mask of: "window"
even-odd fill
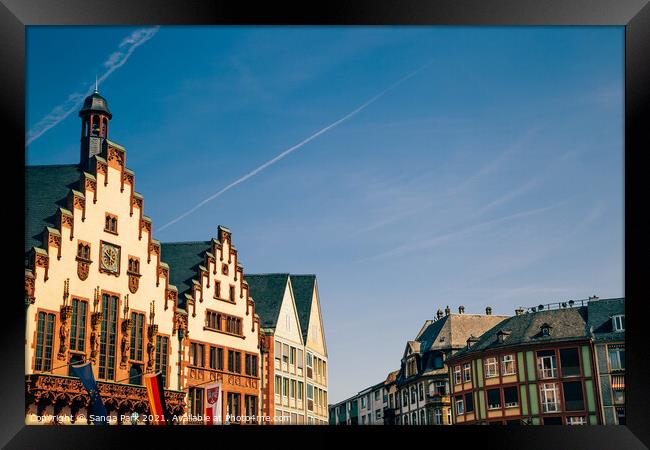
[[[379,401],[380,400],[381,392],[382,391],[378,390],[374,392],[374,399],[375,401]]]
[[[563,382],[564,406],[566,411],[581,411],[585,410],[582,386],[582,381],[575,381],[571,382]]]
[[[100,335],[100,349],[98,378],[102,379],[111,380],[115,380],[115,372],[116,346],[118,297],[106,294],[102,294],[102,317]]]
[[[143,368],[142,364],[136,363],[132,363],[129,370],[129,384],[142,385],[142,380]]]
[[[506,408],[518,406],[518,391],[516,386],[509,387],[504,387],[503,390],[504,403]]]
[[[557,377],[557,373],[556,356],[554,350],[547,350],[543,351],[537,351],[537,362],[538,372],[539,378],[544,379],[553,378]]]
[[[104,231],[109,232],[115,234],[117,234],[117,217],[111,214],[107,213],[106,212],[105,221],[105,227]]]
[[[577,416],[579,417],[567,417],[567,425],[585,425],[587,424],[586,417],[582,416]]]
[[[516,373],[515,368],[515,364],[514,355],[512,354],[502,355],[502,363],[501,365],[502,375],[506,376],[507,375],[512,375]]]
[[[402,401],[403,406],[407,406],[409,401],[407,400],[409,399],[408,394],[408,390],[406,389],[405,388],[402,392],[402,397],[403,403]]]
[[[300,401],[304,400],[303,399],[304,385],[305,384],[301,381],[298,382],[297,393],[297,399]]]
[[[555,412],[559,411],[558,392],[558,387],[557,383],[542,383],[540,386],[540,394],[542,406],[542,412],[545,413]]]
[[[567,349],[559,349],[562,377],[575,376],[580,376],[580,366],[578,348],[569,348]]]
[[[611,375],[612,398],[614,404],[624,404],[625,400],[624,390],[625,388],[625,384],[624,375]]]
[[[560,417],[545,417],[543,420],[543,424],[546,425],[562,425],[562,418]]]
[[[200,367],[204,367],[204,345],[192,342],[190,344],[189,364],[193,366]]]
[[[235,286],[231,285],[230,284],[229,293],[229,300],[234,303],[235,301]]]
[[[467,363],[463,364],[463,381],[466,382],[470,382],[471,380],[471,367],[470,363]]]
[[[275,378],[275,395],[281,395],[282,385],[282,377],[276,375]]]
[[[306,362],[307,368],[307,377],[312,379],[313,375],[313,357],[312,353],[308,352],[306,353],[307,357],[307,364]]]
[[[452,410],[453,409],[449,408],[447,410],[447,422],[448,424],[452,424]]]
[[[296,397],[296,380],[290,380],[290,384],[289,397],[293,399],[297,398]]]
[[[282,390],[283,397],[288,397],[289,395],[289,379],[283,377],[283,392]]]
[[[86,315],[87,307],[87,303],[88,302],[74,298],[72,300],[72,312],[70,334],[70,344],[69,346],[71,351],[85,352],[85,338],[87,314]]]
[[[461,374],[461,367],[460,365],[456,365],[455,367],[454,365],[454,384],[457,385],[461,384],[462,383]]]
[[[425,425],[425,413],[423,409],[420,410],[420,414],[419,421],[420,425]]]
[[[459,415],[463,415],[464,413],[464,403],[462,397],[457,397],[455,400],[456,410],[456,414]]]
[[[289,359],[289,364],[293,366],[295,365],[296,359],[296,348],[292,346],[291,348],[290,346]]]
[[[130,338],[130,359],[136,361],[143,361],[143,345],[144,339],[143,335],[144,331],[144,314],[135,312],[131,312],[132,329]]]
[[[257,376],[257,357],[256,355],[246,354],[245,357],[245,374],[251,376]]]
[[[55,315],[51,313],[38,312],[37,335],[35,365],[35,370],[40,371],[48,371],[52,369],[52,362],[53,344],[55,321]]]
[[[624,345],[609,345],[608,348],[608,353],[610,368],[611,371],[624,370],[625,368],[625,350]]]
[[[407,377],[417,374],[417,366],[415,358],[413,356],[407,363]]]
[[[203,407],[203,403],[204,389],[200,388],[189,387],[189,393],[190,411],[191,415],[204,415]]]
[[[241,406],[240,402],[241,398],[241,394],[231,392],[227,394],[227,406],[228,414],[230,414],[230,422],[237,422],[239,421],[237,416],[241,416]]]
[[[90,259],[90,244],[83,242],[79,241],[78,245],[77,256],[78,258],[89,261]]]
[[[438,395],[446,395],[448,391],[447,382],[445,381],[436,381],[435,384],[435,393]]]
[[[220,299],[221,297],[221,282],[219,281],[215,281],[215,298]]]
[[[303,351],[302,349],[297,349],[297,362],[298,374],[300,375],[302,374],[302,370],[304,366],[304,362]]]
[[[233,350],[228,350],[228,371],[236,373],[241,373],[241,353]]]
[[[140,268],[139,263],[139,259],[135,257],[129,256],[128,261],[128,272],[135,274],[139,274],[140,273],[139,268]]]
[[[414,411],[411,415],[411,421],[412,425],[417,425],[417,416],[415,412]]]
[[[438,369],[443,368],[443,359],[441,354],[439,353],[438,353],[434,355],[433,360],[433,367],[434,369]]]
[[[424,399],[424,384],[422,383],[420,383],[418,387],[418,397],[420,401],[423,401]]]
[[[246,416],[248,416],[247,422],[253,422],[257,421],[256,417],[258,412],[257,411],[257,396],[249,395],[245,395],[245,410],[244,412]]]
[[[410,395],[411,403],[415,403],[417,399],[416,388],[415,386],[411,386],[410,389]]]
[[[501,396],[500,389],[491,389],[487,390],[487,397],[488,409],[497,409],[501,408]]]
[[[221,330],[222,316],[221,314],[207,309],[206,314],[206,327],[216,330]]]
[[[495,357],[490,357],[485,359],[484,363],[485,367],[485,376],[486,378],[490,378],[497,377],[498,375],[498,365],[497,358]]]
[[[377,409],[379,410],[375,410],[375,418],[376,420],[380,420],[381,418],[381,410]]]
[[[625,407],[616,407],[617,424],[622,425],[626,425]]]
[[[473,412],[473,398],[472,393],[468,393],[464,395],[465,405],[465,411],[468,413]]]
[[[156,372],[161,371],[163,380],[163,385],[166,386],[168,362],[169,338],[166,336],[157,335],[156,338],[155,367]]]
[[[621,332],[625,331],[625,316],[623,315],[616,315],[612,317],[613,329],[613,331],[617,332]]]
[[[437,425],[442,425],[442,410],[440,409],[435,409],[434,414],[434,423]]]

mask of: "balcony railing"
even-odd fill
[[[26,379],[26,392],[37,404],[41,399],[69,404],[81,401],[82,405],[89,406],[90,399],[80,379],[75,377],[70,377],[47,374],[27,374]],[[98,389],[103,402],[108,410],[149,411],[149,400],[146,387],[128,384],[101,381],[97,381]],[[164,390],[165,400],[170,413],[179,416],[183,415],[186,405],[184,400],[186,394],[182,391]]]

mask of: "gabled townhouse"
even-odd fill
[[[539,425],[594,425],[602,423],[598,390],[598,377],[588,325],[589,309],[585,301],[570,301],[516,310],[516,315],[501,322],[477,338],[468,338],[466,348],[458,352],[449,359],[449,376],[451,380],[454,424]]]
[[[163,375],[166,402],[172,414],[183,415],[185,394],[178,380],[179,371],[177,329],[175,324],[186,319],[186,312],[177,306],[175,289],[169,282],[169,266],[162,260],[160,243],[152,237],[152,222],[144,213],[144,197],[135,190],[135,173],[126,166],[126,148],[109,139],[109,123],[113,117],[106,99],[97,90],[85,99],[81,109],[80,158],[77,164],[30,166],[25,167],[25,294],[26,336],[25,367],[26,423],[52,423],[61,420],[77,423],[89,421],[89,399],[81,382],[72,372],[71,365],[90,362],[100,395],[110,415],[118,424],[123,416],[137,414],[140,419],[149,412],[147,391],[143,384],[143,374],[161,371]]]
[[[252,298],[255,299],[261,325],[261,347],[262,367],[261,371],[262,395],[262,413],[267,424],[301,424],[305,423],[304,346],[297,310],[288,274],[257,275],[248,273],[245,279],[248,284]]]
[[[413,341],[407,342],[402,358],[399,372],[396,378],[396,388],[395,423],[403,425],[447,425],[452,423],[448,362],[452,355],[464,347],[468,338],[480,335],[505,319],[506,316],[493,315],[490,307],[486,307],[486,314],[466,314],[463,306],[459,306],[458,314],[452,313],[448,306],[444,312],[439,309],[434,320],[427,320]]]
[[[594,348],[594,356],[598,373],[598,381],[599,397],[601,401],[601,423],[608,425],[618,424],[625,425],[625,306],[625,298],[599,299],[593,296],[588,302],[588,326]]]
[[[217,382],[221,382],[222,408],[221,413],[222,423],[237,424],[255,424],[260,410],[260,342],[261,338],[259,317],[256,313],[256,306],[244,277],[243,267],[238,260],[238,253],[232,241],[232,235],[229,229],[219,225],[216,238],[207,241],[162,243],[162,249],[169,259],[171,281],[176,287],[179,305],[187,314],[184,324],[185,334],[180,351],[180,384],[187,393],[188,414],[192,417],[199,417],[198,423],[205,423],[205,386]]]

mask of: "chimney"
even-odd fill
[[[450,309],[448,305],[447,306],[445,309],[445,314],[446,316],[450,315],[451,311],[450,313]]]
[[[524,311],[523,308],[520,307],[515,310],[515,315],[518,316],[522,315]]]
[[[485,311],[487,316],[492,314],[492,308],[489,306],[487,306]]]
[[[436,317],[438,320],[442,318],[443,316],[443,312],[441,308],[440,308],[437,310]]]
[[[459,314],[463,314],[464,312],[464,306],[462,305],[460,306],[459,306],[458,310]]]

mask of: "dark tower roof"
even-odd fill
[[[96,89],[92,94],[85,98],[83,106],[79,112],[79,116],[82,117],[91,113],[94,112],[102,113],[108,116],[109,119],[112,119],[112,115],[108,107],[107,101],[99,94]]]

